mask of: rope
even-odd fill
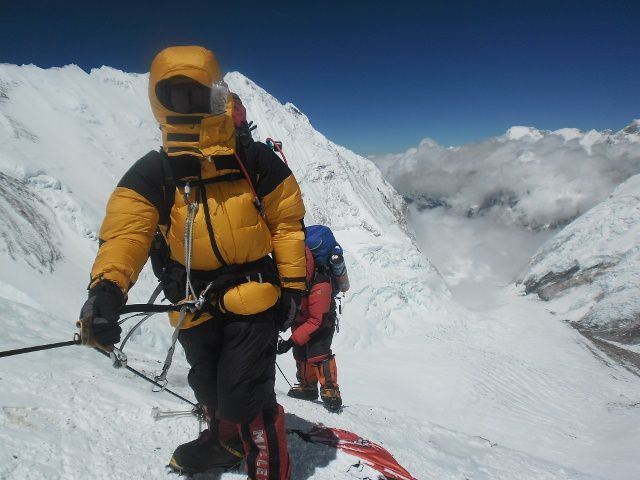
[[[143,315],[143,318],[131,329],[129,331],[120,345],[120,351],[122,352],[128,340],[137,329],[147,320],[152,316],[156,314],[154,313],[156,312]],[[162,283],[159,283],[149,299],[147,303],[148,305],[153,304],[159,295],[162,290]],[[127,320],[141,314],[133,315],[122,320],[117,323],[121,324]]]
[[[278,369],[282,375],[283,377],[290,387],[291,388],[293,388],[293,386],[289,381],[280,367],[276,361],[275,364]]]
[[[253,183],[243,162],[237,152],[234,152],[235,157],[243,174],[247,180],[251,191],[254,197],[254,204],[260,215],[263,217],[265,216],[264,208],[263,204],[259,198],[255,189]]]
[[[179,399],[189,404],[194,407],[197,407],[197,404],[174,392],[162,385],[158,383],[146,376],[140,372],[125,364],[125,368],[139,377],[161,389],[160,391],[165,391],[170,394]],[[109,353],[99,349],[95,348],[96,351],[108,357],[109,357]]]
[[[184,188],[184,198],[185,202],[188,206],[188,214],[186,222],[184,238],[185,265],[186,271],[185,298],[186,300],[191,293],[193,299],[197,298],[196,297],[195,291],[191,283],[190,273],[191,267],[192,246],[194,221],[198,210],[198,202],[191,202],[189,197],[191,188],[188,182]]]
[[[195,218],[198,210],[198,203],[190,201],[190,186],[188,182],[184,188],[184,200],[188,207],[188,214],[185,227],[184,246],[186,276],[185,289],[185,299],[186,301],[191,293],[194,302],[198,298],[192,285],[190,273],[191,269],[193,230]],[[167,352],[161,373],[154,378],[156,384],[161,390],[153,390],[158,392],[165,389],[168,382],[167,375],[170,368],[175,350],[175,345],[178,339],[179,333],[186,318],[187,310],[192,310],[191,303],[181,305],[179,320],[176,325],[173,332],[171,345]],[[203,302],[196,302],[195,306],[199,305],[201,307]]]
[[[79,338],[78,338],[71,341],[55,343],[7,351],[0,352],[0,357],[4,357],[38,351],[74,345],[79,345]],[[140,372],[125,364],[122,365],[129,371],[148,382],[158,387],[177,398],[189,404],[193,407],[197,408],[197,404],[174,392],[162,385],[149,378]],[[105,356],[110,357],[110,353],[95,347],[94,350]]]
[[[143,312],[139,312],[141,313],[136,313],[132,315],[122,318],[118,320],[118,324],[121,325],[127,321],[133,318],[140,317],[144,316],[146,314]],[[121,310],[120,312],[121,316],[123,313]]]
[[[74,345],[79,345],[78,341],[74,339],[74,340],[64,342],[60,342],[25,348],[17,349],[1,352],[0,353],[0,358],[5,357],[27,353],[38,351],[51,349]]]
[[[128,340],[132,335],[147,319],[156,314],[157,313],[151,313],[146,315],[130,330],[129,331],[121,343],[119,348],[122,352]]]
[[[168,349],[161,373],[154,378],[155,382],[160,386],[160,390],[153,390],[158,392],[166,388],[168,381],[166,377],[171,366],[176,344],[180,330],[185,320],[188,307],[185,305],[180,311],[179,321],[174,329],[172,336],[172,342],[170,348]]]
[[[135,312],[140,313],[164,313],[172,311],[178,311],[182,308],[182,304],[171,305],[151,304],[130,304],[122,307],[119,312],[121,315]]]

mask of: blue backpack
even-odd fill
[[[317,269],[321,269],[330,274],[335,293],[340,292],[346,292],[349,288],[349,282],[343,255],[343,250],[336,240],[333,233],[329,227],[322,225],[312,225],[306,227],[306,234],[305,243],[311,252],[315,261]]]
[[[343,255],[343,250],[337,242],[332,231],[329,227],[322,225],[312,225],[306,227],[306,233],[305,244],[310,249],[315,261],[318,265],[329,266],[330,259],[332,255]]]

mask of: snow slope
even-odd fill
[[[531,260],[520,279],[527,293],[535,292],[542,298],[550,301],[550,308],[563,318],[608,339],[631,344],[640,343],[640,301],[637,294],[640,284],[640,175],[635,175],[614,190],[607,199],[590,210],[566,227],[551,240],[543,245]]]
[[[412,204],[409,219],[415,227],[417,242],[449,284],[453,299],[468,307],[467,322],[459,329],[422,340],[420,381],[415,393],[426,400],[425,410],[440,423],[455,430],[473,432],[500,444],[607,478],[634,478],[639,464],[632,451],[638,439],[638,378],[618,365],[618,357],[607,355],[551,311],[548,304],[533,295],[526,296],[512,283],[542,242],[552,236],[551,232],[531,232],[515,226],[499,225],[487,217],[462,218],[443,208],[420,210]]]
[[[538,301],[495,289],[491,307],[465,309],[453,300],[443,277],[417,247],[408,230],[403,202],[370,162],[333,143],[314,130],[307,118],[294,105],[281,103],[237,72],[226,76],[233,90],[240,94],[258,127],[255,137],[283,140],[286,155],[303,188],[308,212],[307,223],[329,223],[346,250],[353,290],[347,297],[341,332],[334,341],[346,409],[341,415],[330,415],[319,406],[287,398],[287,382],[279,375],[276,389],[292,427],[319,421],[356,432],[388,448],[416,478],[539,479],[631,478],[638,468],[637,455],[640,385],[638,379],[616,364],[604,364],[576,331],[559,322]],[[89,268],[97,247],[96,234],[106,199],[120,176],[136,158],[159,144],[159,135],[146,100],[146,76],[129,74],[105,67],[86,73],[74,66],[44,70],[31,66],[0,65],[0,208],[3,214],[0,241],[0,317],[3,327],[0,350],[69,339],[84,296]],[[125,371],[116,370],[99,354],[77,347],[0,359],[0,479],[161,478],[173,447],[197,434],[197,422],[186,417],[155,422],[148,413],[154,405],[167,410],[183,409],[186,405],[165,394],[152,393],[146,384]],[[290,436],[295,479],[363,478],[370,473],[350,469],[353,460],[326,448],[309,446]],[[131,366],[152,374],[159,371],[171,331],[160,315],[149,321],[127,346]],[[170,387],[191,399],[186,380],[188,367],[180,351],[169,375]],[[147,270],[131,293],[131,301],[145,300],[154,283]],[[294,361],[288,356],[278,360],[288,380],[293,380]],[[221,479],[245,478],[239,472],[221,475]]]

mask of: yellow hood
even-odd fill
[[[149,97],[153,113],[160,125],[164,150],[171,156],[189,154],[203,157],[234,154],[235,148],[235,129],[233,119],[233,98],[229,94],[224,115],[199,114],[183,114],[171,111],[160,102],[156,93],[158,84],[164,80],[177,76],[187,77],[209,88],[214,82],[222,79],[222,74],[214,52],[199,46],[177,46],[167,48],[158,53],[152,62],[149,81]]]

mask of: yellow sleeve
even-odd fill
[[[119,186],[112,194],[107,204],[105,217],[100,230],[100,238],[101,244],[91,271],[91,286],[103,279],[111,281],[119,286],[125,294],[136,281],[140,272],[147,260],[152,239],[158,223],[159,217],[158,211],[154,205],[142,195],[131,189]]]
[[[263,197],[265,212],[265,218],[272,235],[273,249],[281,281],[283,287],[300,290],[306,290],[306,266],[303,221],[305,210],[300,190],[294,175],[290,174],[269,193]]]

